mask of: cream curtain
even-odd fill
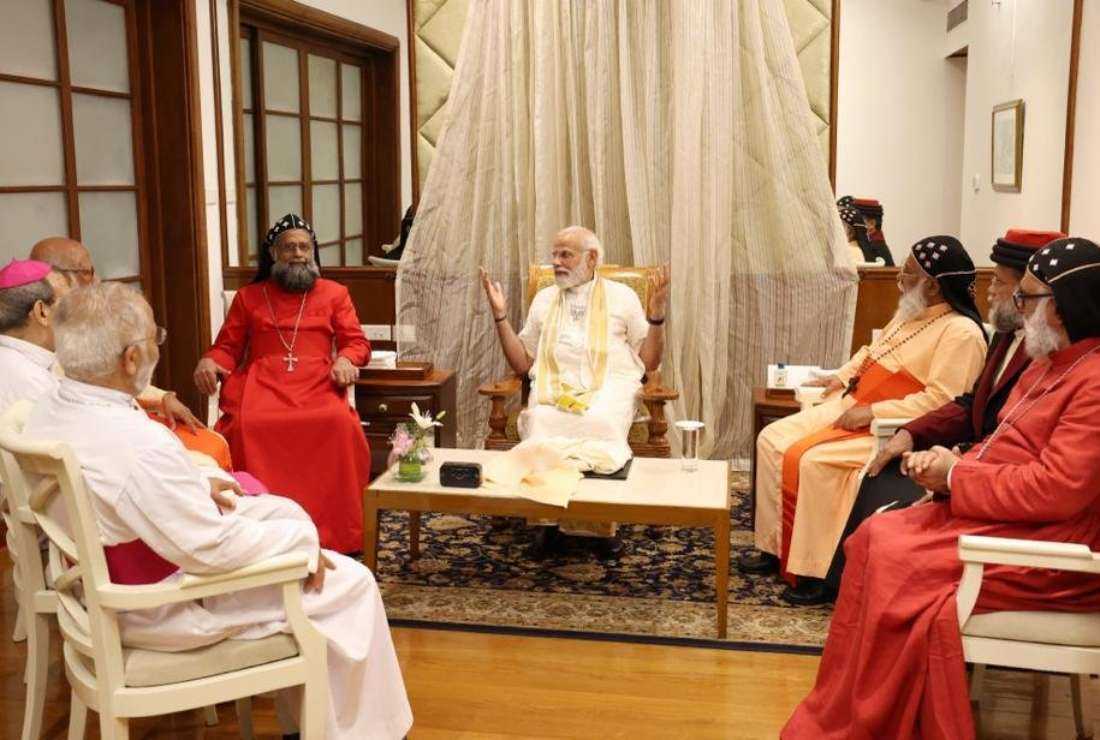
[[[672,417],[703,419],[708,428],[703,451],[711,456],[746,457],[751,445],[751,389],[762,382],[768,361],[839,365],[850,340],[856,281],[816,137],[784,9],[779,0],[475,0],[470,9],[442,133],[398,277],[398,323],[410,327],[399,345],[402,357],[423,357],[458,371],[458,433],[461,446],[477,446],[485,435],[488,406],[475,389],[507,372],[476,275],[482,264],[504,285],[514,326],[521,326],[527,266],[547,261],[552,234],[569,223],[590,226],[603,241],[609,263],[647,265],[670,262],[673,282],[663,379],[682,393]]]

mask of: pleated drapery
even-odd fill
[[[475,389],[508,373],[477,276],[482,265],[505,287],[513,326],[521,327],[528,265],[547,262],[553,234],[566,225],[581,224],[593,229],[604,244],[608,263],[643,265],[671,264],[672,291],[662,378],[682,394],[671,410],[674,418],[699,418],[708,425],[702,452],[711,456],[745,457],[751,446],[751,389],[763,382],[767,362],[840,365],[850,341],[857,279],[848,255],[783,6],[778,0],[479,0],[471,4],[438,149],[426,182],[398,279],[398,322],[416,335],[399,337],[401,357],[424,358],[458,371],[458,438],[461,446],[477,446],[485,436],[488,405]]]

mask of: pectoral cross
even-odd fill
[[[283,358],[287,365],[287,372],[294,372],[294,365],[298,362],[298,358],[297,358],[290,349],[287,353]]]

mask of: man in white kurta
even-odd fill
[[[168,579],[181,578],[183,573],[208,574],[228,571],[280,554],[300,552],[310,555],[311,586],[302,593],[305,612],[327,640],[330,699],[327,726],[329,738],[401,738],[410,730],[412,718],[377,584],[364,565],[336,553],[321,550],[316,528],[298,504],[279,496],[232,497],[235,507],[222,511],[212,498],[219,489],[191,461],[179,439],[167,428],[150,420],[134,401],[134,389],[143,387],[158,358],[151,310],[140,295],[122,284],[107,284],[78,290],[59,303],[55,324],[58,357],[69,377],[35,406],[24,431],[29,437],[61,441],[72,447],[90,491],[104,549],[139,544],[138,554],[125,564],[130,577],[141,579],[144,558],[178,568]],[[279,589],[265,588],[157,609],[128,612],[119,618],[123,641],[126,645],[164,650],[183,650],[229,638],[258,639],[287,629]]]
[[[607,474],[621,469],[632,456],[627,437],[635,416],[636,400],[645,373],[658,369],[663,349],[663,329],[668,290],[668,272],[662,269],[652,279],[648,306],[644,310],[636,292],[628,286],[599,276],[597,268],[602,261],[602,245],[590,230],[573,225],[556,234],[551,254],[556,284],[541,290],[535,295],[522,330],[517,334],[509,323],[505,298],[499,284],[491,282],[483,270],[482,279],[504,353],[514,372],[531,377],[530,399],[517,424],[524,444],[546,444],[562,452],[582,469]],[[610,536],[611,528],[562,521],[563,531],[591,535]]]

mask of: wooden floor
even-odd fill
[[[394,635],[416,721],[411,738],[772,738],[812,684],[818,659],[810,656],[416,629],[394,629]],[[990,670],[980,721],[984,738],[1073,738],[1067,678]],[[23,704],[24,644],[10,641],[14,620],[10,573],[5,552],[0,551],[0,730],[4,738],[19,738]],[[206,728],[197,712],[133,722],[133,738],[231,738],[239,736],[232,704],[219,705],[220,724]],[[44,738],[65,738],[69,700],[54,633]],[[257,737],[280,737],[271,700],[256,698],[253,714]],[[1100,704],[1100,689],[1093,680],[1089,687],[1090,710]],[[94,714],[89,715],[89,737],[99,737]]]

